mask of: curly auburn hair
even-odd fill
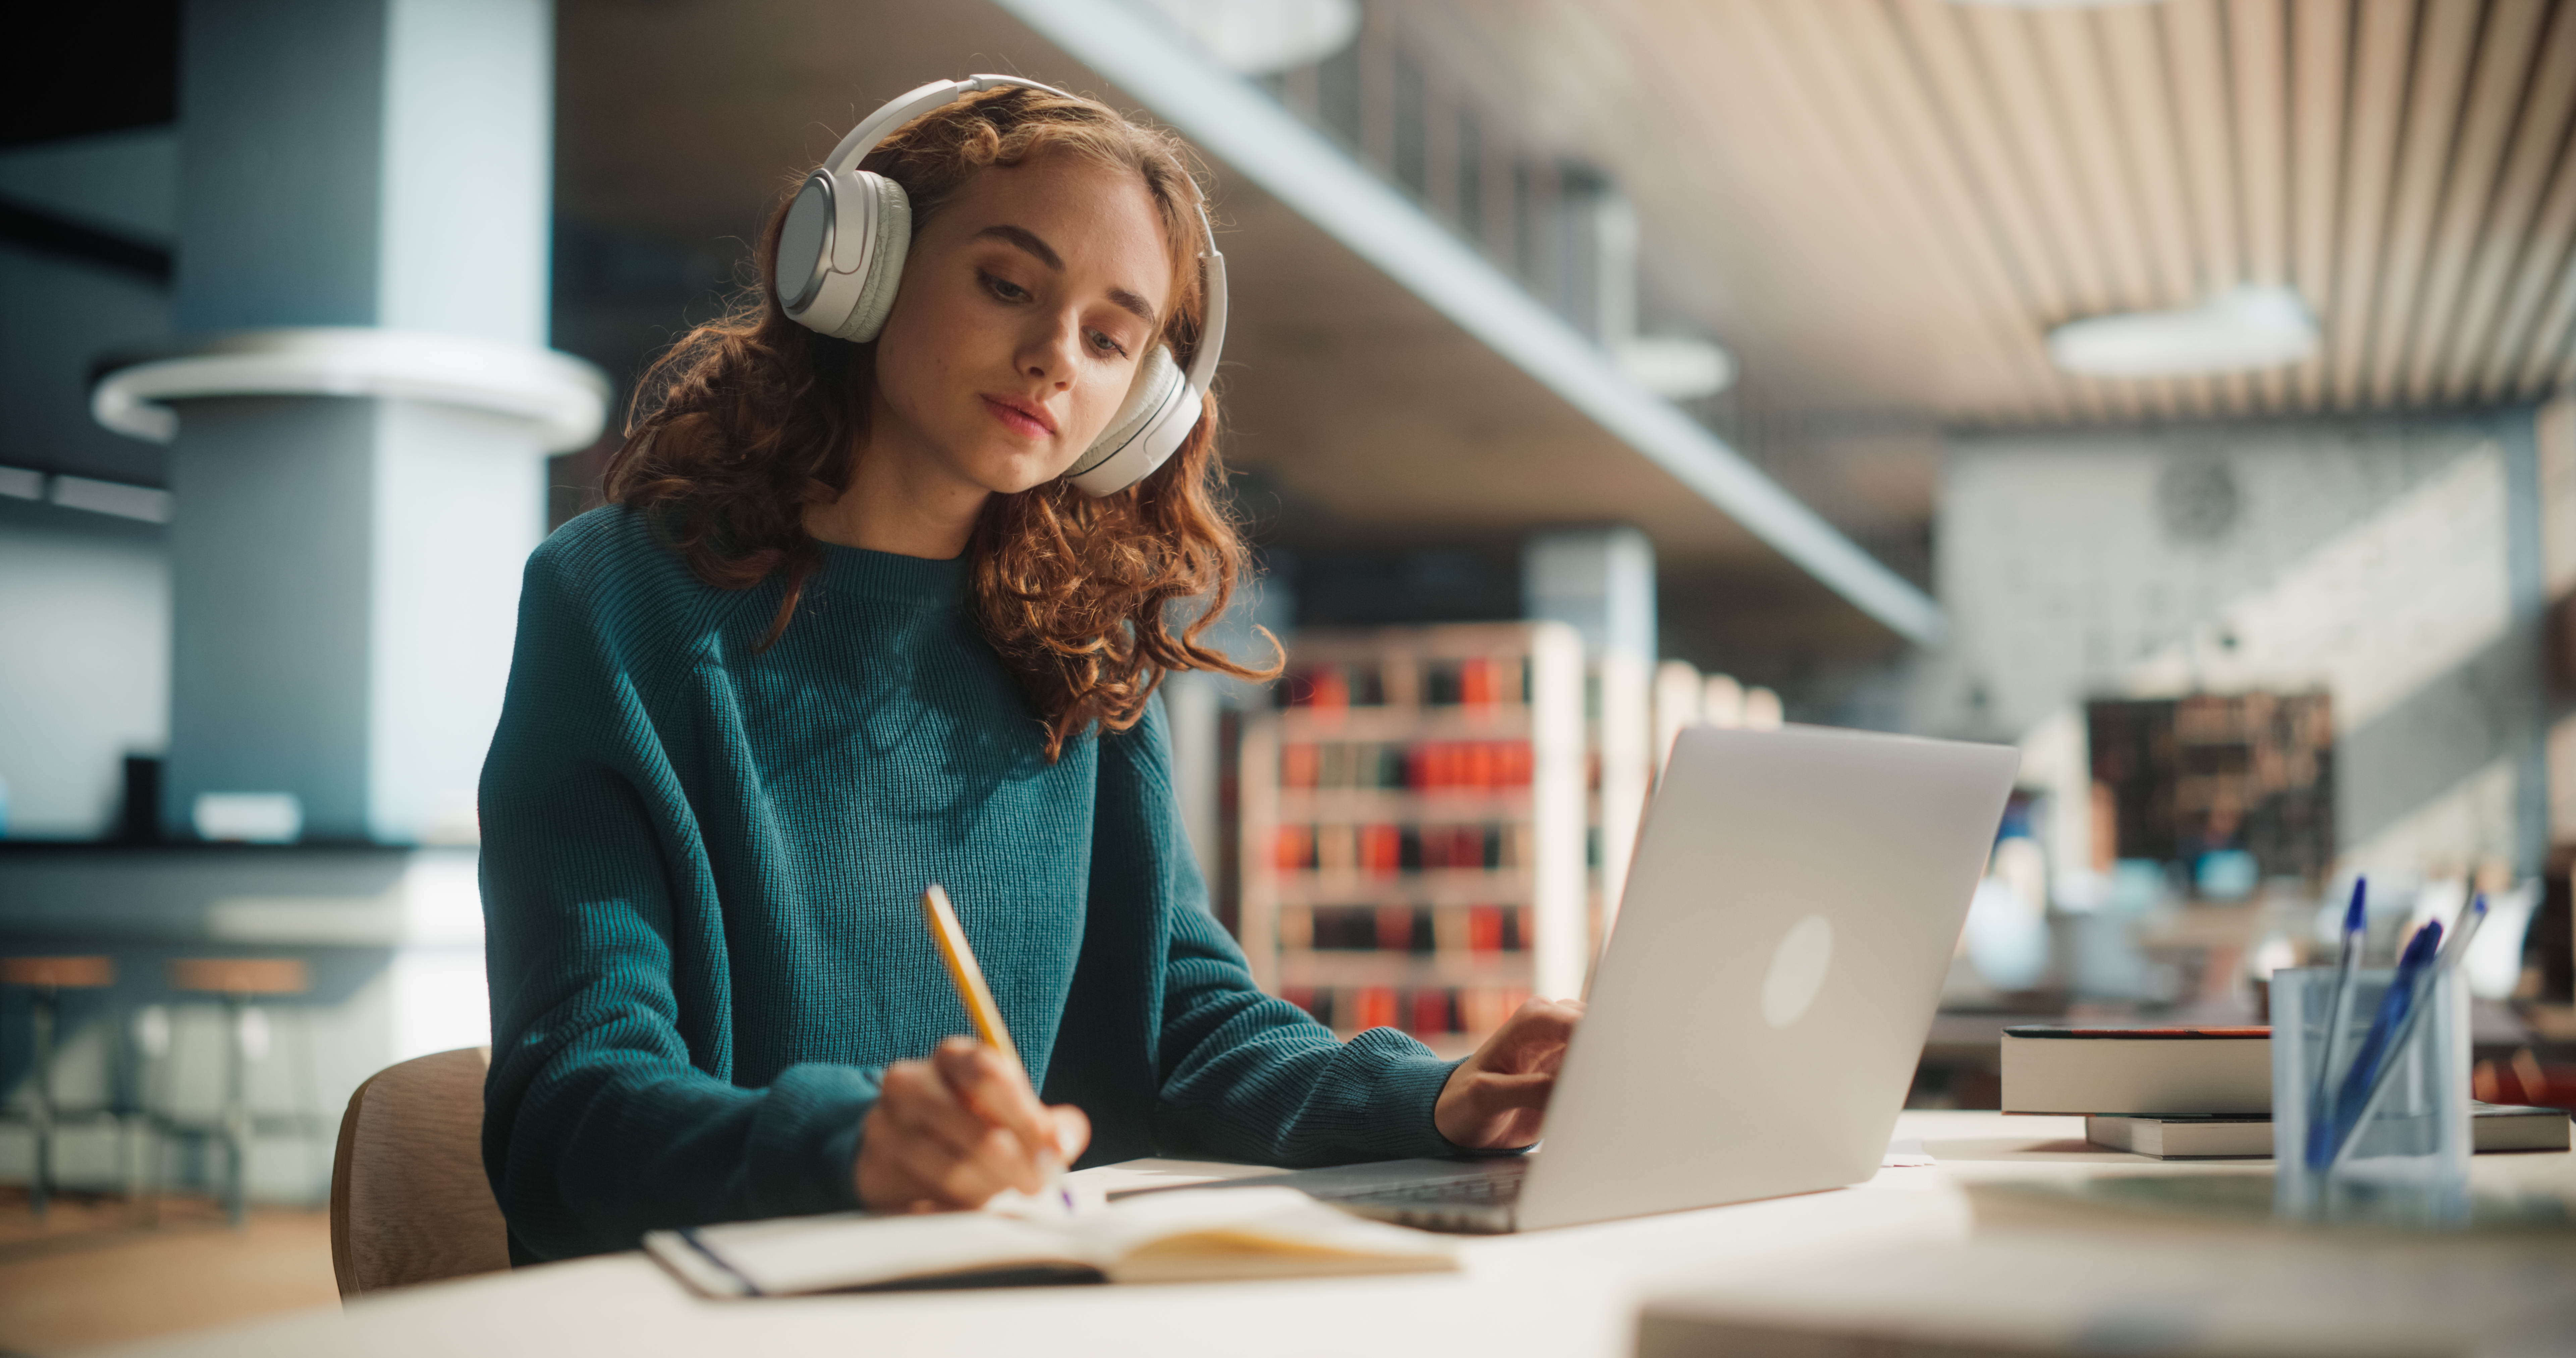
[[[1246,667],[1200,642],[1249,567],[1235,520],[1216,494],[1225,476],[1216,448],[1217,407],[1211,394],[1205,416],[1174,456],[1132,488],[1097,499],[1059,478],[1021,493],[990,496],[969,539],[971,604],[981,629],[1044,720],[1049,761],[1093,722],[1113,731],[1131,728],[1168,672],[1197,669],[1265,680],[1280,666]],[[876,348],[811,332],[788,318],[771,285],[773,261],[794,185],[769,217],[757,254],[757,282],[722,319],[694,328],[646,371],[622,447],[608,461],[602,487],[608,501],[650,510],[696,574],[714,587],[740,590],[780,575],[785,589],[762,648],[782,636],[823,553],[803,525],[806,507],[833,503],[849,490],[866,441]],[[916,235],[978,171],[1058,154],[1081,155],[1111,172],[1139,174],[1153,198],[1174,264],[1173,301],[1161,338],[1187,368],[1205,312],[1196,254],[1202,193],[1176,136],[1132,123],[1100,102],[1005,86],[949,104],[906,124],[863,159],[862,167],[900,183],[912,200]],[[1205,606],[1175,627],[1193,599]]]

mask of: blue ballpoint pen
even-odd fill
[[[2333,1103],[2323,1140],[2312,1133],[2308,1146],[2310,1168],[2325,1171],[2342,1159],[2361,1120],[2365,1104],[2374,1098],[2396,1046],[2400,1028],[2411,1030],[2411,1016],[2417,1005],[2419,985],[2435,957],[2444,931],[2438,920],[2425,925],[2407,945],[2371,1025]]]
[[[2475,896],[2471,908],[2428,966],[2417,985],[2416,994],[2387,1049],[2388,1054],[2351,1117],[2351,1126],[2356,1129],[2374,1112],[2396,1063],[2396,1053],[2402,1052],[2422,1020],[2434,983],[2462,963],[2467,949],[2489,914],[2484,895]],[[2353,1133],[2348,1130],[2331,1163],[2337,1163],[2350,1152]]]
[[[2327,1123],[2331,1111],[2329,1095],[2345,1043],[2344,1038],[2350,1022],[2354,983],[2366,941],[2366,878],[2357,875],[2344,921],[2340,962],[2336,982],[2328,1003],[2328,1024],[2307,1118],[2309,1157],[2312,1167],[2319,1162],[2320,1128]]]
[[[2488,916],[2487,898],[2482,893],[2474,897],[2470,908],[2455,930],[2436,961],[2437,968],[2447,970],[2464,962],[2466,952]]]

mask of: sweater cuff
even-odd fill
[[[1391,1029],[1372,1029],[1352,1038],[1353,1046],[1368,1043],[1408,1049],[1382,1051],[1383,1063],[1375,1074],[1373,1103],[1378,1112],[1373,1122],[1384,1131],[1385,1143],[1371,1148],[1389,1158],[1453,1157],[1477,1153],[1449,1142],[1437,1129],[1435,1118],[1437,1100],[1452,1072],[1464,1060],[1443,1060],[1416,1041]]]
[[[1436,1127],[1436,1102],[1452,1073],[1468,1059],[1441,1060],[1424,1049],[1417,1055],[1399,1058],[1382,1077],[1385,1096],[1392,1107],[1409,1110],[1399,1115],[1396,1125],[1418,1128],[1425,1138],[1421,1148],[1404,1150],[1398,1158],[1440,1157],[1445,1158],[1496,1158],[1526,1154],[1532,1147],[1482,1148],[1463,1146],[1448,1140]]]
[[[778,1136],[768,1147],[755,1147],[753,1163],[776,1165],[780,1171],[754,1190],[772,1215],[860,1209],[854,1178],[862,1123],[879,1095],[875,1071],[810,1062],[784,1070],[766,1093],[773,1106],[760,1131]]]

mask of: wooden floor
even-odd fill
[[[152,1212],[117,1198],[83,1194],[57,1198],[43,1223],[32,1217],[23,1187],[0,1188],[0,1355],[69,1353],[100,1346],[196,1330],[277,1313],[338,1304],[324,1211],[259,1208],[238,1232],[207,1199],[168,1198]]]

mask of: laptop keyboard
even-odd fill
[[[1467,1204],[1501,1207],[1516,1203],[1524,1180],[1527,1161],[1515,1161],[1508,1170],[1447,1179],[1341,1190],[1326,1190],[1316,1195],[1324,1200],[1346,1205],[1390,1206]]]
[[[1505,1233],[1515,1229],[1515,1207],[1530,1160],[1515,1158],[1483,1161],[1475,1168],[1460,1173],[1457,1162],[1416,1161],[1402,1164],[1316,1169],[1233,1179],[1226,1182],[1132,1189],[1110,1194],[1113,1201],[1188,1187],[1219,1189],[1279,1185],[1292,1187],[1356,1215],[1436,1231],[1478,1234]]]

